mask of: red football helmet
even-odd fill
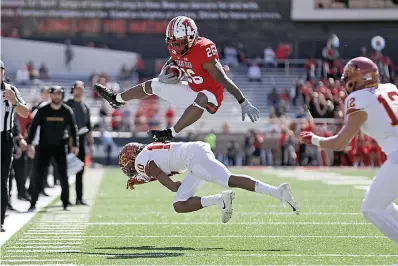
[[[119,155],[118,165],[123,172],[125,174],[129,177],[132,177],[138,174],[136,170],[135,169],[135,159],[145,146],[145,145],[138,143],[132,142],[134,143],[129,143],[124,146],[121,151]]]
[[[168,49],[170,53],[182,56],[186,54],[198,38],[198,32],[197,27],[193,19],[185,16],[179,16],[172,19],[169,23],[166,29],[166,44]]]
[[[342,77],[341,79],[345,87],[348,94],[356,90],[377,86],[380,82],[379,72],[377,66],[371,59],[364,57],[359,57],[352,59],[345,65]]]

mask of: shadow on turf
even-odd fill
[[[201,248],[181,247],[177,246],[175,247],[166,247],[144,246],[135,246],[129,247],[123,246],[121,247],[102,247],[96,248],[94,249],[107,250],[144,250],[149,251],[153,250],[166,251],[228,251],[249,252],[253,251],[272,252],[290,251],[292,250],[284,249],[267,249],[263,250],[253,249],[235,249],[213,248]]]
[[[103,256],[107,258],[105,259],[128,259],[149,258],[164,258],[175,257],[179,257],[184,255],[184,253],[180,253],[162,252],[141,253],[126,254],[124,253],[119,254],[117,253],[106,253],[86,252],[62,252],[65,253],[78,253],[84,255]]]

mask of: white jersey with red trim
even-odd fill
[[[140,152],[136,158],[135,163],[135,167],[138,173],[148,176],[148,168],[149,162],[153,161],[164,173],[170,175],[176,173],[182,173],[190,168],[191,162],[195,155],[202,151],[207,144],[198,140],[197,142],[182,142],[160,143],[153,143],[148,145]]]
[[[359,90],[353,92],[346,98],[345,105],[345,113],[348,115],[357,111],[362,110],[366,112],[368,116],[367,121],[362,125],[361,129],[363,132],[376,140],[382,149],[387,155],[394,151],[398,151],[398,90],[396,86],[390,83],[385,84],[380,84],[376,87]]]

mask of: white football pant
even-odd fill
[[[398,206],[393,203],[398,197],[398,150],[389,155],[387,160],[378,171],[368,191],[362,204],[361,210],[365,218],[371,222],[383,233],[392,240],[398,243]]]

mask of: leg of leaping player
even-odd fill
[[[241,106],[242,112],[242,121],[248,115],[252,122],[256,121],[259,117],[259,110],[256,108],[245,98],[240,90],[226,74],[219,61],[218,54],[215,44],[211,41],[198,35],[198,31],[195,23],[192,19],[182,16],[178,16],[170,21],[166,30],[166,44],[171,56],[161,72],[158,79],[153,79],[142,84],[137,85],[122,93],[118,94],[97,83],[94,87],[98,94],[116,108],[122,105],[127,101],[134,99],[140,99],[152,94],[156,95],[174,104],[187,107],[184,113],[173,128],[164,130],[151,132],[155,141],[166,141],[170,140],[177,135],[180,131],[194,123],[202,117],[204,109],[215,114],[222,101],[224,88],[232,94]],[[188,79],[188,83],[181,82],[180,79],[167,71],[173,65],[178,65],[179,69],[184,71]],[[191,94],[186,90],[190,88]]]

